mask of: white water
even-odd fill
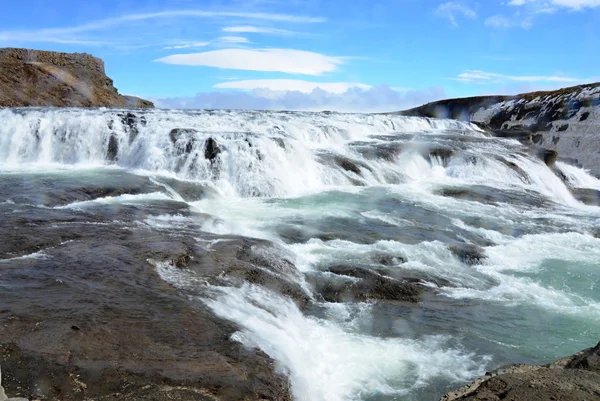
[[[484,137],[476,127],[457,122],[392,116],[306,113],[149,111],[141,113],[146,123],[134,123],[138,133],[133,140],[131,130],[113,111],[55,110],[19,111],[0,109],[0,170],[20,173],[59,167],[78,169],[110,164],[106,157],[111,135],[119,143],[114,166],[157,178],[172,177],[208,184],[216,190],[190,206],[215,217],[202,222],[202,229],[218,234],[234,234],[269,239],[290,252],[297,269],[306,274],[323,274],[325,266],[342,263],[376,268],[372,257],[382,254],[408,260],[390,267],[398,272],[425,275],[437,297],[479,305],[517,320],[516,308],[571,320],[592,330],[600,326],[600,300],[593,289],[598,277],[600,240],[586,233],[600,224],[600,208],[580,204],[565,185],[545,164],[525,154],[518,143]],[[474,324],[448,320],[454,331],[426,335],[428,321],[413,320],[398,315],[393,317],[393,333],[377,334],[375,305],[320,303],[316,294],[309,294],[315,304],[327,311],[327,317],[302,313],[293,302],[256,286],[245,285],[240,288],[213,288],[214,297],[200,299],[219,315],[240,325],[241,329],[233,338],[250,347],[258,347],[278,362],[278,368],[289,374],[296,400],[412,399],[431,383],[458,384],[483,373],[494,360],[457,334],[466,325],[469,338],[483,337]],[[440,196],[437,191],[444,188],[470,189],[477,186],[547,201],[544,205],[483,202]],[[474,241],[470,236],[492,241],[484,249],[488,259],[478,266],[468,266],[450,251],[442,232],[454,234],[453,240]],[[166,193],[115,196],[69,204],[61,208],[84,210],[98,204],[141,203],[170,199],[184,200],[173,188],[165,184]],[[153,261],[164,280],[187,290],[206,285],[202,279],[171,268],[168,263]],[[181,229],[197,223],[194,217],[153,216],[142,222],[157,229]],[[572,186],[600,189],[600,182],[579,168],[557,164]],[[368,147],[396,144],[401,148],[393,159],[364,157],[351,144],[359,142]],[[509,344],[504,337],[486,334],[490,342],[516,349],[532,349],[526,334]],[[294,228],[313,238],[291,244],[285,242],[278,229]],[[212,162],[203,157],[209,137],[217,141],[222,151]],[[449,160],[427,154],[430,144],[452,149]],[[361,242],[360,233],[390,229],[390,236]],[[519,323],[525,334],[548,328],[531,322]],[[348,238],[318,239],[318,234],[329,229]],[[169,134],[175,128],[195,129],[172,141]],[[345,229],[328,227],[342,220],[358,224]],[[471,137],[478,140],[463,146],[451,138]],[[354,165],[331,161],[338,156]],[[526,176],[508,164],[513,162]]]

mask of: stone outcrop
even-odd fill
[[[124,96],[119,94],[112,81],[105,73],[104,62],[100,59],[85,53],[64,53],[12,48],[0,49],[0,107],[22,107],[33,106],[56,107],[112,107],[135,108],[154,108],[152,102],[132,96]]]
[[[514,96],[489,96],[442,100],[401,112],[402,115],[438,118],[449,118],[478,123],[484,128],[501,137],[510,137],[556,151],[559,157],[571,163],[590,170],[592,174],[600,177],[600,155],[598,142],[600,138],[600,82],[552,91],[528,93]]]
[[[501,400],[522,401],[550,400],[573,401],[577,400],[596,401],[600,400],[600,342],[596,347],[585,350],[574,355],[544,366],[521,365],[514,365],[491,372],[458,390],[444,396],[440,401],[497,401]]]

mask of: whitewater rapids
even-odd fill
[[[288,374],[296,401],[393,400],[435,400],[446,391],[504,363],[536,363],[554,360],[594,343],[600,330],[600,207],[580,202],[573,194],[576,188],[600,192],[600,181],[582,169],[559,162],[550,167],[519,142],[489,137],[475,125],[454,121],[384,115],[242,111],[132,111],[61,109],[4,109],[0,111],[0,199],[1,213],[10,213],[22,206],[101,214],[105,205],[135,204],[150,208],[162,201],[182,202],[206,218],[169,214],[145,218],[135,223],[167,233],[183,230],[259,238],[273,242],[276,256],[292,262],[297,272],[284,278],[298,283],[310,301],[304,309],[283,295],[250,283],[239,287],[213,287],[197,275],[161,261],[151,261],[163,279],[239,327],[234,339],[249,347],[258,347],[277,362],[277,369]],[[313,284],[327,280],[358,280],[330,272],[332,266],[344,265],[399,279],[416,281],[427,291],[418,303],[379,300],[327,302]],[[150,177],[153,188],[116,194],[100,189],[96,198],[69,200],[74,183],[106,189],[118,182],[135,182],[135,177]],[[43,252],[5,257],[0,263],[10,263],[18,258],[44,258]],[[474,249],[483,255],[475,260],[465,258],[460,249]],[[18,177],[19,192],[8,188]]]

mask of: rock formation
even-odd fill
[[[104,62],[100,59],[85,53],[66,53],[10,48],[0,49],[0,107],[21,107],[34,106],[57,107],[112,107],[135,108],[154,108],[153,103],[136,97],[120,95],[113,85],[113,81],[105,75]]]
[[[600,176],[600,147],[598,143],[600,139],[600,82],[561,89],[556,91],[527,93],[515,96],[489,96],[442,100],[401,112],[402,115],[441,118],[449,118],[478,123],[500,136],[529,141],[536,145],[557,151],[559,157],[571,163],[590,170],[593,175]]]
[[[509,366],[487,374],[474,382],[444,396],[440,401],[495,401],[504,400],[521,401],[552,400],[571,401],[577,400],[596,401],[600,400],[600,342],[596,347],[585,350],[574,355],[544,366],[519,365]]]

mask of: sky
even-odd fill
[[[600,0],[278,0],[101,0],[32,0],[24,1],[0,0],[0,47],[21,47],[57,51],[90,53],[105,60],[106,71],[120,92],[153,100],[159,108],[224,108],[355,111],[364,112],[400,110],[443,98],[493,94],[512,94],[600,81]]]

